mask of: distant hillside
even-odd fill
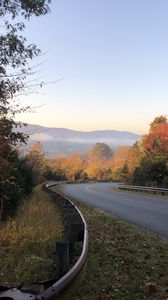
[[[45,150],[51,156],[56,155],[63,154],[67,155],[73,153],[83,153],[89,149],[92,145],[98,142],[103,142],[109,145],[113,149],[119,146],[124,145],[130,146],[131,145],[141,137],[137,134],[125,131],[107,130],[100,130],[87,132],[85,131],[78,131],[62,128],[53,128],[36,125],[29,124],[24,130],[26,132],[30,135],[29,144],[35,141],[38,141],[43,143]]]

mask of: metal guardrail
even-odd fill
[[[81,270],[86,261],[87,257],[88,249],[88,231],[86,222],[82,214],[78,208],[74,205],[72,201],[71,201],[61,193],[55,192],[50,188],[56,184],[54,183],[45,185],[45,190],[51,193],[60,196],[68,204],[77,212],[81,219],[83,224],[83,245],[81,254],[77,261],[69,271],[58,280],[54,282],[54,280],[44,282],[25,284],[20,287],[16,288],[17,287],[10,288],[0,287],[0,300],[47,300],[52,298],[59,299],[59,293],[76,277]],[[43,287],[47,286],[47,288]]]
[[[168,195],[168,189],[164,188],[147,187],[143,186],[139,186],[127,185],[121,184],[116,186],[119,187],[117,188],[124,190],[136,191],[147,192],[155,194]]]

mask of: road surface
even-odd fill
[[[85,183],[83,184],[68,184],[62,187],[63,192],[68,196],[70,196],[80,201],[102,209],[105,211],[110,213],[114,216],[118,217],[154,233],[162,236],[168,238],[168,199],[164,198],[161,196],[156,196],[140,194],[136,194],[136,192],[123,192],[113,190],[115,183]]]

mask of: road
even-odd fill
[[[68,196],[70,196],[80,201],[102,209],[105,211],[110,213],[114,216],[118,217],[156,234],[164,237],[168,238],[168,199],[166,199],[161,196],[156,196],[140,194],[136,194],[136,192],[123,192],[113,190],[115,183],[90,183],[88,184],[84,183],[82,184],[68,184],[62,187],[63,192]]]

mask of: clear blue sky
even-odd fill
[[[30,123],[81,130],[109,129],[126,130],[142,133],[147,132],[149,124],[155,116],[162,114],[168,115],[168,0],[162,0],[61,0],[53,1],[50,14],[43,17],[31,19],[27,25],[26,34],[28,40],[38,45],[45,54],[33,62],[47,61],[38,68],[42,69],[36,77],[42,77],[42,81],[53,81],[61,78],[62,80],[56,84],[46,86],[39,92],[43,95],[32,94],[20,98],[21,103],[34,106],[45,105],[35,111],[37,113],[26,114],[18,118]]]

